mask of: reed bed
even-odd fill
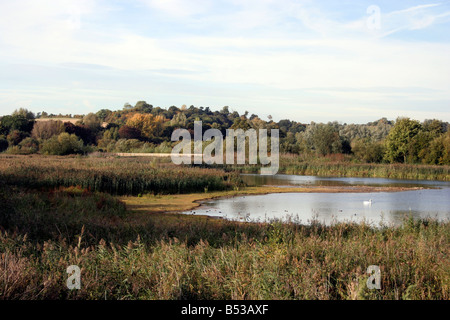
[[[324,299],[415,299],[450,300],[450,222],[407,219],[401,227],[345,223],[337,223],[327,227],[313,220],[309,226],[273,221],[269,223],[244,223],[180,215],[137,215],[129,212],[113,197],[76,188],[64,188],[51,192],[41,192],[19,189],[1,188],[0,275],[0,299]],[[69,290],[66,286],[67,277],[66,268],[73,264],[81,267],[81,290]],[[368,289],[366,282],[369,276],[366,272],[368,265],[378,265],[381,270],[381,289]]]
[[[352,161],[347,157],[323,157],[303,156],[282,154],[280,157],[280,164],[279,173],[299,175],[329,176],[338,177],[357,177],[382,178],[420,180],[431,180],[450,181],[450,166],[446,165],[381,164],[369,163],[356,163]],[[235,169],[241,172],[252,173],[259,173],[260,169],[260,165],[244,165],[242,166],[227,166],[229,170]]]
[[[0,161],[0,178],[5,184],[37,189],[47,189],[76,186],[93,191],[104,192],[115,195],[136,195],[145,193],[164,194],[183,193],[225,190],[230,189],[241,183],[237,173],[226,173],[222,170],[217,169],[177,166],[163,160],[135,158],[114,158],[64,157],[13,157],[1,156]]]
[[[296,157],[286,156],[281,158],[281,166],[284,172],[290,174],[327,176],[350,177],[361,177],[384,178],[402,179],[423,180],[435,180],[450,181],[450,166],[426,165],[394,164],[355,163],[350,161],[336,160],[326,158],[315,160],[307,159],[303,159]]]
[[[1,156],[0,162],[0,299],[298,299],[340,300],[345,299],[407,299],[450,300],[450,221],[406,219],[402,226],[337,223],[327,226],[313,220],[307,225],[274,221],[267,223],[247,223],[176,214],[147,214],[129,211],[114,194],[146,192],[188,192],[192,190],[204,192],[206,188],[228,188],[239,183],[237,175],[216,169],[175,166],[168,162],[143,159],[67,157],[37,157]],[[81,290],[69,290],[66,285],[68,276],[66,270],[69,265],[78,265],[81,269]],[[365,272],[371,264],[381,268],[381,289],[369,289],[366,282],[369,275]]]

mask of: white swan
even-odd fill
[[[368,200],[369,201],[365,200],[363,202],[364,205],[371,205],[372,203],[372,199]]]

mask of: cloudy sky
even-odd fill
[[[336,120],[345,123],[364,123],[384,117],[394,119],[399,116],[408,116],[420,120],[436,118],[450,122],[450,1],[373,1],[217,0],[20,0],[14,1],[0,0],[0,115],[8,114],[21,106],[36,112],[82,114],[105,108],[118,111],[126,103],[134,104],[140,100],[162,107],[189,105],[202,106],[217,110],[226,105],[240,113],[247,110],[265,119],[271,114],[275,120],[287,118],[302,122],[324,122]]]

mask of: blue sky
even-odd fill
[[[403,115],[420,120],[436,118],[450,122],[450,1],[370,1],[218,0],[137,0],[131,1],[81,0],[30,0],[0,1],[0,115],[8,114],[21,106],[36,112],[83,114],[106,108],[113,110],[121,109],[125,103],[135,104],[139,99],[160,107],[188,105],[202,106],[217,110],[226,105],[240,113],[247,110],[265,119],[271,114],[276,121],[287,118],[305,123],[333,121],[363,123],[385,117],[393,119]]]

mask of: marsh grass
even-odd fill
[[[20,186],[28,188],[49,190],[60,187],[70,187],[77,186],[90,191],[104,192],[115,195],[137,195],[141,193],[154,193],[167,194],[197,192],[202,192],[206,189],[211,191],[232,189],[234,186],[242,184],[237,174],[233,173],[225,173],[223,170],[182,166],[177,166],[163,159],[128,158],[68,157],[46,157],[32,156],[28,157],[14,156],[0,156],[0,180],[9,185]]]
[[[223,171],[195,168],[176,169],[165,163],[102,158],[32,158],[16,156],[0,160],[0,299],[438,299],[449,300],[450,293],[450,221],[407,219],[400,227],[347,223],[336,223],[326,226],[314,220],[308,225],[275,221],[264,223],[249,223],[177,214],[157,213],[150,214],[137,210],[129,210],[122,200],[106,192],[117,193],[144,190],[133,186],[141,182],[137,176],[143,172],[145,179],[159,181],[156,193],[188,191],[192,188],[205,197],[205,186],[210,193],[214,187],[225,188],[229,182]],[[73,263],[81,268],[81,290],[71,290],[66,287],[66,268]],[[381,269],[381,290],[369,290],[365,282],[369,276],[366,272],[368,265],[378,265]],[[97,187],[98,176],[132,178],[131,187]],[[189,187],[172,189],[173,181],[185,181]],[[150,174],[146,173],[148,167],[155,170]]]
[[[406,220],[401,227],[386,226],[378,227],[363,224],[341,223],[325,226],[316,221],[309,226],[275,221],[268,223],[241,223],[209,218],[172,214],[144,215],[123,210],[121,203],[109,195],[62,190],[51,194],[16,190],[10,193],[3,191],[1,215],[3,229],[0,235],[0,298],[5,299],[424,299],[449,299],[450,259],[449,251],[450,223],[431,220]],[[81,290],[68,290],[66,268],[74,263],[82,269]],[[381,269],[381,290],[369,290],[366,285],[368,265],[378,265]]]
[[[424,165],[402,164],[386,164],[364,163],[354,162],[350,157],[342,155],[333,155],[320,157],[304,155],[304,156],[285,154],[280,154],[280,162],[279,173],[301,175],[325,176],[342,177],[357,177],[380,178],[423,180],[433,180],[450,181],[450,166],[446,165]],[[228,170],[236,170],[240,172],[251,173],[260,173],[260,165],[245,165],[235,166],[224,166]]]

